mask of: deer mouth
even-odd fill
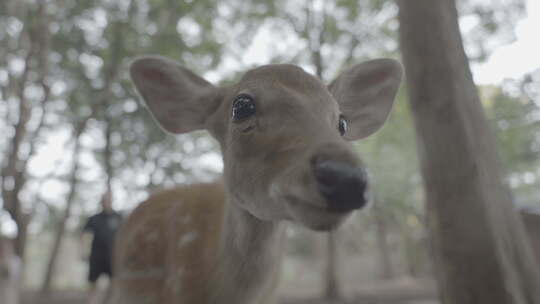
[[[337,211],[331,210],[323,204],[317,204],[313,202],[300,199],[288,195],[285,199],[291,217],[296,221],[311,229],[318,231],[328,231],[336,228],[347,218],[352,214],[352,211]]]
[[[353,209],[337,208],[332,208],[334,205],[332,201],[321,193],[314,175],[309,171],[300,174],[296,171],[291,170],[282,176],[269,186],[269,195],[273,202],[278,203],[284,208],[286,214],[285,219],[298,223],[310,229],[318,231],[326,231],[334,229],[352,214]]]

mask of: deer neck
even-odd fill
[[[283,249],[283,225],[278,222],[262,221],[247,212],[229,199],[227,205],[224,222],[223,233],[218,254],[217,281],[221,286],[216,290],[220,290],[220,295],[216,295],[216,301],[226,299],[232,303],[243,303],[250,302],[255,298],[262,297],[261,293],[268,293],[273,286],[279,273],[279,266]]]
[[[221,246],[221,252],[228,256],[237,257],[245,263],[251,259],[256,259],[256,264],[260,264],[264,261],[272,261],[280,256],[275,255],[280,251],[281,236],[283,231],[282,226],[279,222],[265,221],[258,219],[240,207],[236,204],[229,202],[225,217],[225,222],[223,238]]]

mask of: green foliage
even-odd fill
[[[515,23],[525,15],[525,0],[497,1],[479,1],[463,0],[458,2],[459,6],[459,12],[462,20],[461,29],[464,33],[465,44],[467,48],[467,52],[471,60],[483,61],[487,59],[491,52],[498,47],[514,40],[515,38]]]
[[[503,163],[507,165],[507,169],[512,172],[529,170],[537,159],[537,151],[533,150],[536,142],[535,135],[539,130],[538,124],[531,122],[530,114],[538,111],[537,106],[532,102],[521,97],[513,97],[506,94],[499,88],[493,88],[495,92],[488,101],[490,103],[487,108],[490,121],[496,132],[497,139],[500,147],[500,153]]]
[[[538,136],[540,132],[540,125],[538,117],[540,110],[538,105],[527,90],[527,76],[524,81],[513,84],[514,90],[513,95],[508,91],[498,87],[482,87],[481,91],[488,118],[496,137],[499,152],[509,185],[510,185],[519,204],[538,204],[536,199],[538,183],[540,142]]]
[[[360,154],[364,159],[369,169],[373,176],[374,181],[372,185],[375,192],[376,200],[382,205],[392,204],[392,208],[399,207],[395,205],[403,204],[399,209],[407,208],[406,204],[413,204],[419,200],[418,190],[420,185],[420,180],[413,125],[406,100],[403,93],[399,94],[392,113],[384,127],[377,133],[373,136],[358,144]]]
[[[69,129],[74,135],[81,130],[84,144],[79,177],[80,189],[77,193],[77,202],[86,203],[95,210],[107,173],[112,175],[114,188],[127,194],[126,206],[132,206],[148,191],[195,179],[211,179],[219,168],[214,165],[203,165],[209,157],[215,159],[217,145],[203,133],[174,137],[166,134],[158,128],[140,101],[128,77],[129,62],[135,57],[146,54],[157,54],[170,57],[201,74],[215,67],[221,62],[228,39],[236,39],[249,45],[251,36],[257,29],[256,20],[273,9],[268,1],[231,1],[227,3],[211,0],[191,1],[151,0],[40,2],[46,10],[45,18],[36,18],[39,7],[35,1],[8,0],[1,2],[0,25],[10,31],[0,31],[0,73],[8,73],[8,83],[0,83],[0,98],[14,105],[18,102],[15,90],[20,76],[7,70],[8,62],[17,59],[24,60],[25,51],[31,47],[26,36],[30,31],[46,33],[40,45],[46,50],[42,57],[48,69],[39,69],[38,55],[30,57],[30,77],[37,86],[42,75],[52,89],[45,115],[44,131],[39,137],[46,143],[50,137]],[[63,193],[58,193],[54,201],[43,200],[39,190],[34,187],[25,191],[45,202],[45,208],[35,207],[36,212],[47,214],[64,205]],[[2,127],[11,128],[17,121],[15,107],[2,103],[0,109],[7,119]],[[49,172],[44,178],[62,183],[67,187],[64,173]],[[38,98],[28,99],[32,106],[32,117],[39,117],[41,109]],[[59,162],[63,172],[70,166],[71,158],[67,157]],[[28,171],[30,186],[40,182],[40,177],[33,177],[34,172]],[[8,150],[9,137],[0,143],[3,152]],[[56,221],[57,217],[37,216],[35,218]],[[66,154],[72,148],[73,140],[66,143]],[[75,212],[85,212],[80,208],[75,208]],[[19,25],[24,29],[15,31]],[[106,134],[110,130],[108,140]]]
[[[391,20],[395,20],[395,7],[393,3],[388,1],[360,1],[341,0],[336,2],[322,1],[292,2],[288,1],[278,1],[275,19],[270,19],[274,22],[273,31],[277,36],[279,32],[289,33],[285,36],[295,35],[297,39],[285,54],[274,54],[282,61],[296,63],[313,68],[316,73],[321,73],[322,79],[329,80],[337,75],[342,68],[366,58],[396,53],[397,48],[395,28],[391,30],[392,24]],[[302,48],[297,47],[298,44],[306,46]],[[378,26],[371,26],[375,22]]]
[[[371,137],[358,143],[356,146],[370,173],[370,183],[374,205],[369,212],[371,216],[358,220],[367,221],[367,226],[374,230],[377,219],[390,230],[408,237],[423,235],[425,229],[423,221],[423,191],[416,148],[415,137],[412,119],[405,96],[405,90],[400,90],[394,108],[387,122],[381,130]]]
[[[173,58],[200,74],[222,67],[225,59],[240,61],[250,46],[253,38],[261,28],[269,29],[269,40],[283,42],[269,45],[270,61],[300,64],[312,72],[319,72],[327,82],[350,64],[377,57],[397,57],[396,8],[392,1],[379,0],[295,1],[275,0],[222,1],[208,0],[186,1],[171,0],[67,1],[43,1],[47,8],[45,27],[38,15],[38,1],[0,0],[0,102],[1,127],[9,136],[0,140],[0,152],[8,151],[12,128],[18,119],[14,105],[18,102],[17,92],[22,76],[8,68],[8,61],[23,60],[29,49],[28,33],[41,30],[48,35],[46,43],[35,44],[46,50],[44,59],[33,55],[27,63],[32,68],[27,87],[40,86],[41,75],[52,89],[46,109],[45,128],[35,142],[46,142],[50,136],[86,123],[83,134],[85,138],[84,153],[92,159],[84,161],[79,179],[83,185],[78,193],[77,200],[95,206],[102,188],[107,164],[112,165],[113,184],[127,193],[128,205],[133,205],[143,194],[158,188],[196,179],[210,179],[216,175],[216,168],[202,165],[204,158],[215,156],[218,146],[203,133],[173,137],[158,128],[135,92],[127,74],[129,63],[134,57],[145,54],[157,54]],[[402,91],[386,126],[373,137],[358,144],[357,149],[369,168],[378,215],[394,229],[422,230],[422,192],[412,120]],[[485,105],[497,138],[510,183],[519,193],[532,196],[537,185],[539,144],[538,139],[537,105],[521,93],[510,95],[499,88],[485,88]],[[460,10],[469,25],[464,39],[470,47],[470,55],[476,59],[483,59],[493,47],[513,39],[513,26],[523,13],[523,1],[509,1],[507,8],[482,1],[463,1]],[[58,221],[63,198],[61,193],[55,202],[47,202],[46,207],[35,209],[51,221]],[[40,178],[27,171],[30,181],[26,197],[42,200],[33,184],[39,184]],[[222,84],[228,84],[240,74],[229,65],[222,72]],[[29,95],[33,119],[37,120],[42,109],[38,98]],[[70,160],[67,156],[60,173],[47,178],[65,183],[65,170]],[[110,128],[110,159],[105,156],[106,128]],[[308,246],[300,242],[296,251],[304,252]],[[528,84],[530,92],[536,86],[537,82]],[[71,149],[73,142],[67,142],[66,150]],[[42,69],[43,62],[47,63],[47,69]]]

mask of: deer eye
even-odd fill
[[[339,118],[338,129],[342,137],[346,133],[347,129],[347,122],[344,116],[342,115],[341,114]]]
[[[233,103],[232,110],[232,117],[234,122],[239,122],[253,116],[256,112],[255,102],[251,96],[244,94],[240,94],[242,95],[237,96]]]

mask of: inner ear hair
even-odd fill
[[[347,140],[355,140],[367,137],[380,129],[386,120],[390,112],[401,81],[402,73],[402,68],[400,63],[391,59],[377,59],[355,65],[342,73],[327,87],[338,103],[343,114],[348,118],[349,126],[348,132],[344,135]]]
[[[134,84],[154,117],[162,128],[169,132],[178,134],[204,128],[205,120],[217,106],[214,105],[217,88],[188,69],[181,66],[172,60],[158,56],[145,56],[135,59],[131,66],[130,74]]]

